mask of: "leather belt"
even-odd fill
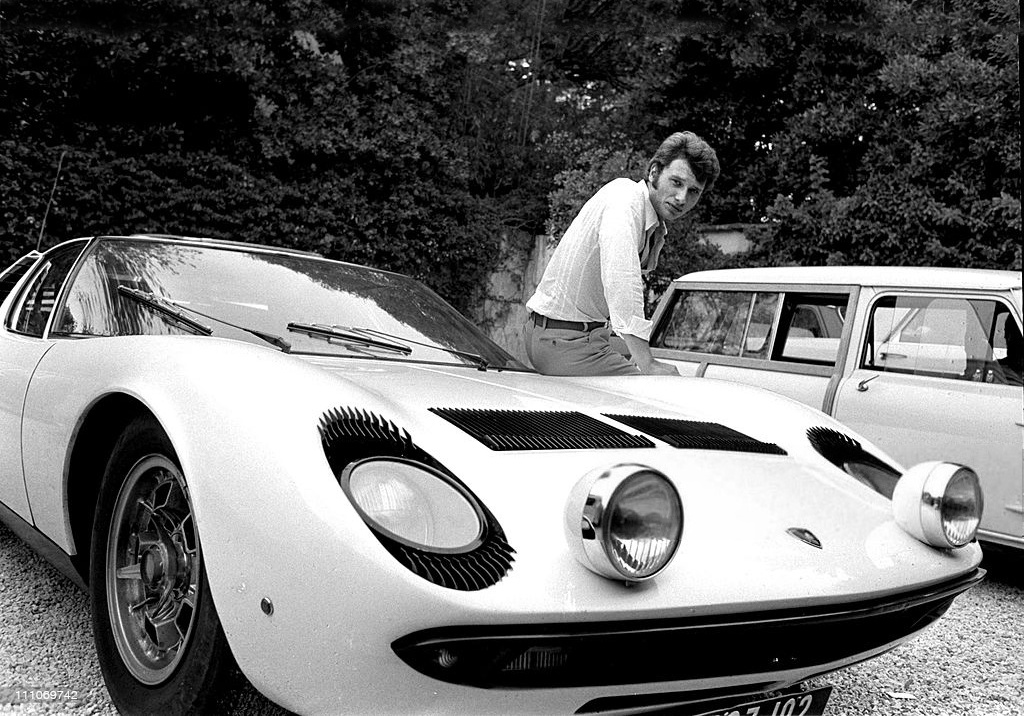
[[[531,312],[531,317],[534,324],[538,326],[546,328],[563,329],[587,332],[607,326],[606,322],[576,322],[549,318],[535,312]]]

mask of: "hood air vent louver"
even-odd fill
[[[464,591],[475,591],[492,586],[502,579],[511,569],[515,554],[495,516],[483,504],[478,503],[485,516],[485,534],[480,545],[470,552],[443,554],[415,548],[398,541],[366,524],[386,550],[405,567],[425,580],[446,588]],[[370,457],[398,457],[420,462],[443,472],[468,491],[467,487],[449,470],[414,443],[408,432],[400,429],[392,422],[371,412],[349,408],[337,408],[329,411],[320,419],[319,430],[325,454],[336,479],[351,462]]]
[[[430,408],[430,411],[455,425],[494,451],[519,450],[619,449],[624,448],[651,448],[655,445],[646,437],[629,434],[589,416],[575,411],[532,411]]]
[[[759,453],[763,454],[786,455],[786,451],[773,443],[766,443],[717,423],[644,416],[605,414],[605,416],[652,436],[677,448]]]

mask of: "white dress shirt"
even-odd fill
[[[659,253],[664,245],[667,228],[659,219],[649,198],[649,190],[645,182],[620,178],[607,183],[583,206],[556,248],[535,293],[527,303],[529,309],[548,318],[581,322],[608,321],[616,333],[633,335],[648,341],[653,327],[652,322],[645,318],[642,273],[650,272],[656,267]]]

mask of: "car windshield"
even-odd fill
[[[188,311],[216,318],[208,322],[214,335],[267,345],[252,330],[286,339],[292,352],[480,365],[514,369],[525,368],[430,289],[406,276],[306,255],[254,250],[245,247],[155,240],[103,238],[94,245],[74,279],[53,333],[68,336],[160,335],[195,333],[185,325],[128,294],[143,292]],[[373,343],[330,339],[289,330],[289,324],[305,324],[360,331],[375,331],[409,341],[410,352],[398,353],[377,347]]]

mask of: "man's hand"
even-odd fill
[[[629,334],[620,334],[630,351],[631,357],[643,375],[679,375],[678,369],[672,365],[656,360],[651,353],[648,341]]]
[[[655,359],[652,359],[646,366],[638,365],[642,374],[649,375],[665,375],[680,376],[679,371],[675,366]]]

